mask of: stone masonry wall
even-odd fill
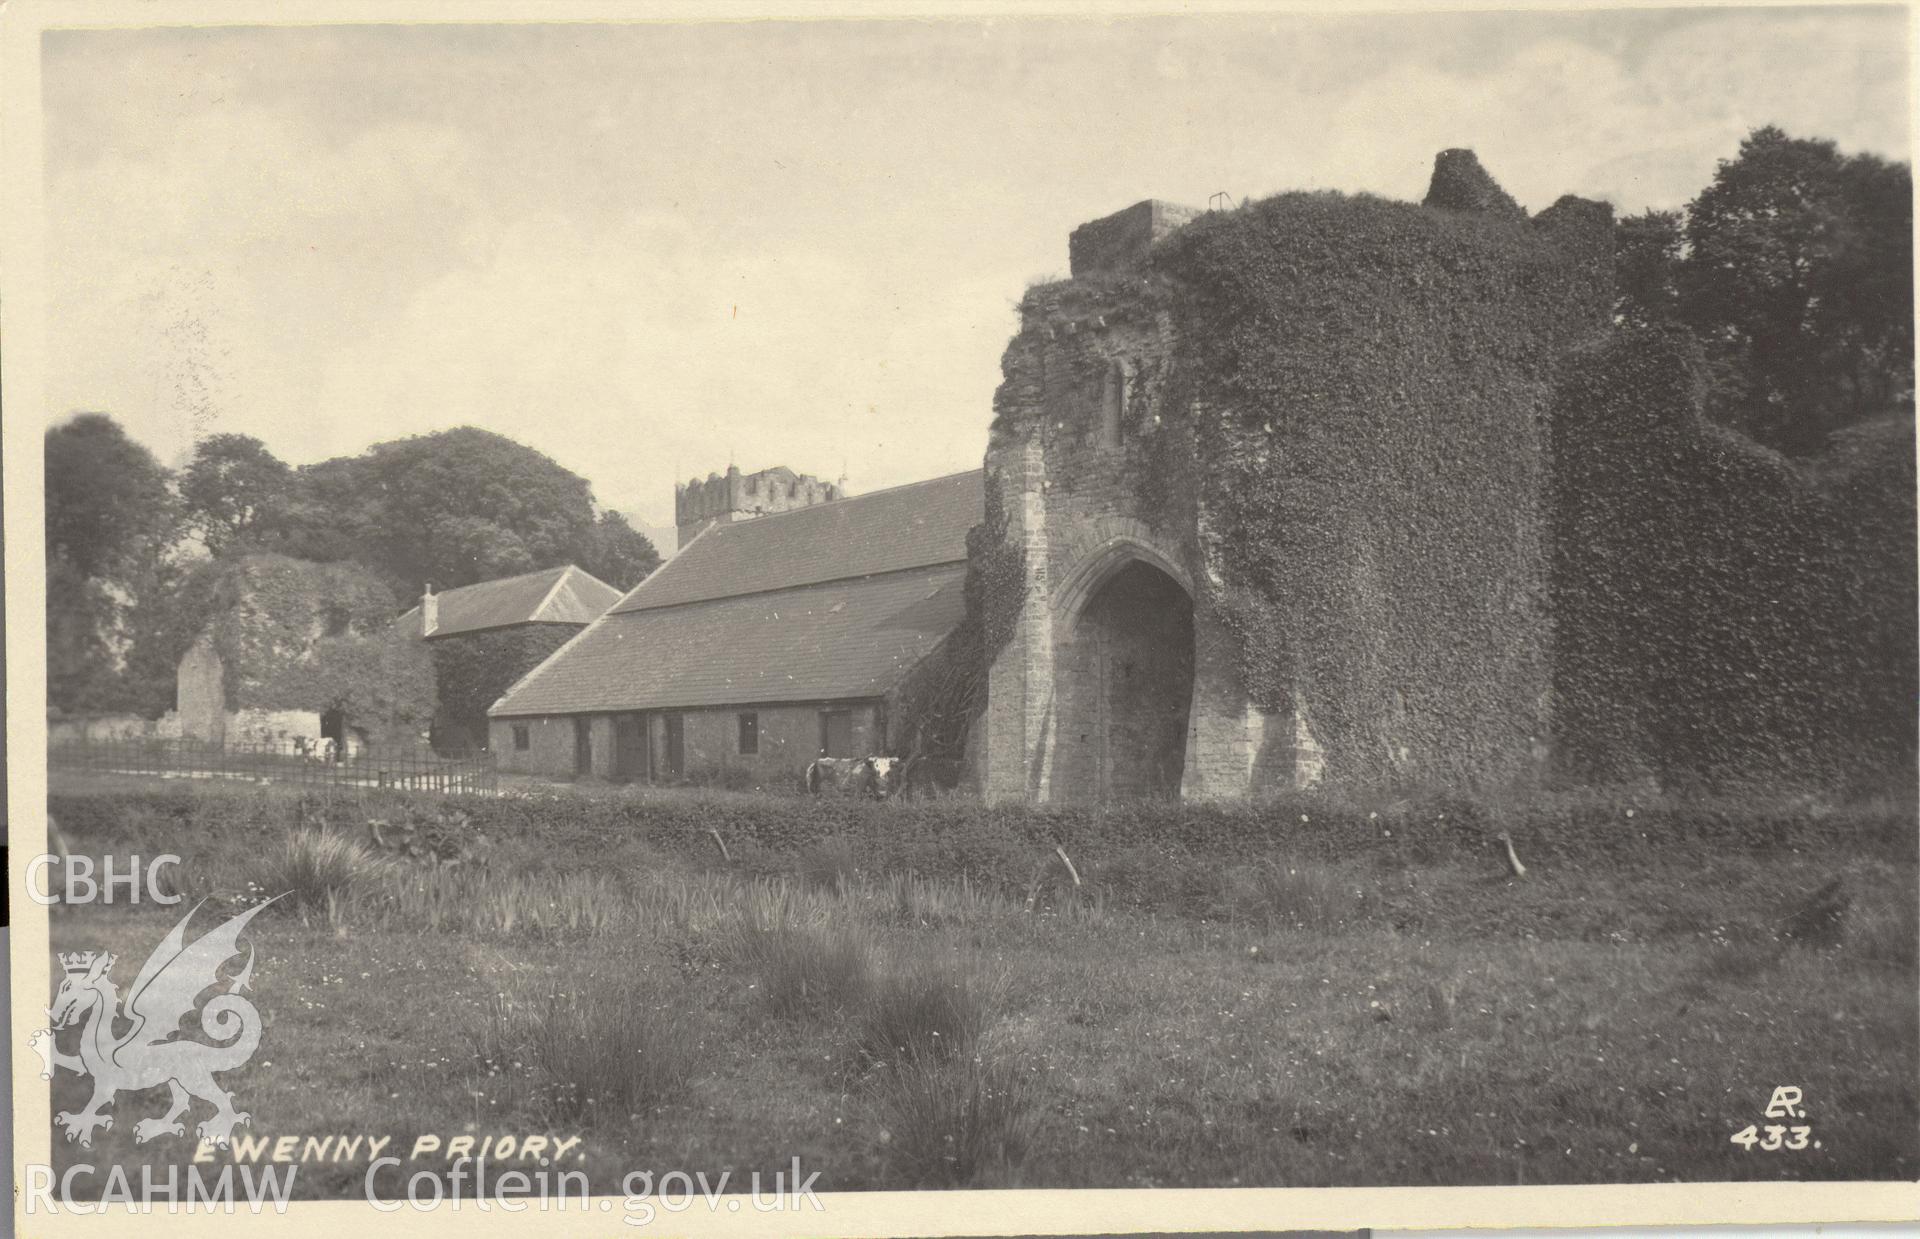
[[[573,774],[575,733],[572,716],[545,716],[513,719],[492,719],[489,723],[489,751],[494,757],[497,769],[504,773],[560,776]],[[512,730],[516,724],[527,728],[530,748],[525,751],[515,750]]]
[[[176,688],[176,708],[180,717],[182,734],[187,738],[217,744],[224,740],[226,713],[224,668],[211,636],[203,633],[191,646],[179,664]]]
[[[980,723],[976,779],[988,799],[1047,800],[1148,794],[1147,785],[1173,777],[1183,797],[1242,797],[1261,784],[1285,784],[1317,772],[1312,752],[1298,751],[1295,719],[1274,726],[1249,704],[1199,578],[1203,519],[1192,499],[1198,488],[1156,471],[1172,429],[1167,407],[1172,328],[1137,276],[1109,275],[1034,290],[1023,307],[1023,326],[1005,355],[986,467],[1008,518],[1007,539],[1024,549],[1025,576],[1012,636],[989,664],[987,709]],[[1160,685],[1156,695],[1183,690],[1188,701],[1178,751],[1168,755],[1136,735],[1130,739],[1125,690],[1114,679],[1142,635],[1161,629],[1170,617],[1141,616],[1118,627],[1082,624],[1091,607],[1097,615],[1108,584],[1133,563],[1149,564],[1186,597],[1193,634],[1189,648],[1164,651],[1144,673]]]
[[[1072,232],[1069,243],[1071,275],[1075,278],[1137,266],[1144,261],[1154,244],[1201,214],[1200,209],[1157,200],[1146,200],[1101,219],[1081,225]]]
[[[798,788],[805,766],[817,755],[822,709],[846,709],[851,715],[852,745],[856,755],[884,752],[884,711],[871,701],[726,707],[675,711],[651,711],[644,713],[656,783],[675,782],[668,773],[667,714],[678,714],[682,719],[685,781],[774,788]],[[575,717],[568,715],[490,720],[490,748],[501,772],[555,777],[572,777],[575,766]],[[618,773],[614,715],[597,714],[590,717],[593,778],[605,780],[628,777]],[[758,753],[742,754],[739,750],[739,715],[752,712],[758,719]],[[530,746],[526,752],[513,749],[512,725],[528,727]]]

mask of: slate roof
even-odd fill
[[[585,625],[602,616],[621,596],[617,590],[575,566],[568,565],[448,590],[438,593],[438,625],[431,637],[437,638],[527,623]],[[397,622],[418,633],[421,620],[418,604],[401,616]]]
[[[952,630],[964,615],[964,563],[705,601],[671,608],[610,613],[515,685],[489,712],[501,716],[830,700],[884,695]]]
[[[742,521],[710,526],[612,608],[621,612],[869,575],[938,563],[964,561],[966,532],[983,518],[984,472],[976,470]]]
[[[709,527],[612,609],[512,687],[489,711],[494,717],[835,700],[884,696],[964,618],[965,535],[983,517],[984,477],[976,471],[730,524]]]

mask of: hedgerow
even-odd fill
[[[1738,852],[1760,856],[1835,851],[1855,860],[1875,856],[1913,863],[1916,840],[1912,805],[1865,802],[1847,807],[1766,797],[1685,800],[1642,793],[1538,794],[1505,802],[1446,792],[1370,802],[1298,793],[1253,805],[1183,805],[1171,802],[1049,808],[949,800],[891,802],[726,793],[584,797],[560,792],[459,800],[465,828],[490,839],[495,862],[530,869],[576,865],[587,855],[613,870],[664,853],[745,873],[798,874],[829,848],[850,859],[859,877],[906,873],[966,880],[985,888],[1024,894],[1042,871],[1056,884],[1065,876],[1054,848],[1063,849],[1089,880],[1135,868],[1134,885],[1148,886],[1179,870],[1224,870],[1274,859],[1335,863],[1377,862],[1392,867],[1466,861],[1500,871],[1494,838],[1508,831],[1527,861],[1548,872],[1624,870],[1708,861]],[[75,851],[101,840],[145,850],[266,849],[291,832],[318,827],[353,832],[371,818],[432,817],[447,803],[432,796],[167,788],[53,794],[48,802]]]

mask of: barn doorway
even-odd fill
[[[648,765],[649,747],[646,741],[646,715],[639,713],[627,713],[614,716],[614,772],[617,779],[631,781],[648,779]]]
[[[685,747],[684,714],[672,713],[664,716],[665,750],[666,772],[671,777],[677,779],[685,776]]]
[[[592,774],[592,733],[591,718],[586,716],[576,716],[574,722],[575,736],[574,757],[575,776],[588,776]]]
[[[845,709],[821,710],[819,715],[820,755],[829,757],[842,758],[856,756],[853,752],[853,731],[851,711]]]
[[[1176,798],[1182,782],[1193,677],[1194,627],[1192,601],[1186,590],[1166,572],[1144,560],[1132,559],[1108,575],[1088,597],[1056,652],[1056,743],[1053,788],[1054,799]]]

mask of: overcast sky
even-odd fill
[[[675,476],[783,464],[870,490],[979,465],[1014,302],[1034,279],[1065,274],[1068,230],[1147,196],[1192,203],[1322,187],[1418,199],[1438,149],[1466,145],[1531,210],[1573,191],[1629,210],[1683,205],[1758,124],[1903,159],[1908,155],[1905,10],[1829,8],[1163,19],[607,26],[250,28],[50,33],[45,40],[50,416],[105,409],[172,465],[206,432],[253,433],[293,464],[360,450],[371,442],[468,423],[517,437],[590,479],[600,500],[652,525],[670,525]]]

